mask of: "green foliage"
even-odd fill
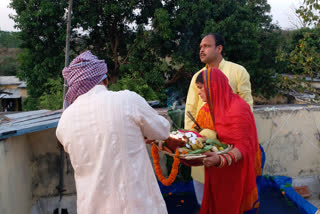
[[[20,42],[20,40],[18,38],[18,33],[16,32],[12,32],[0,31],[0,48],[17,48],[19,46]]]
[[[108,65],[108,71],[111,76],[112,82],[116,82],[119,76],[120,66],[124,64],[124,61],[127,57],[130,51],[126,48],[132,44],[135,39],[135,30],[133,27],[134,24],[141,25],[147,25],[149,18],[152,18],[155,9],[161,5],[161,0],[121,0],[123,1],[113,0],[90,1],[84,0],[78,0],[74,2],[73,23],[81,27],[88,32],[88,37],[84,39],[85,45],[87,47],[95,53],[100,58],[105,59]]]
[[[29,96],[23,101],[22,110],[24,111],[39,110],[40,108],[40,102],[38,98],[34,98],[34,97]]]
[[[13,16],[17,28],[21,30],[18,35],[22,42],[20,46],[23,50],[19,57],[20,64],[18,76],[27,81],[28,93],[31,97],[32,103],[46,103],[45,105],[53,106],[42,97],[57,96],[52,90],[53,84],[47,84],[50,79],[55,79],[61,75],[61,71],[64,66],[64,52],[66,29],[66,17],[67,1],[61,0],[34,0],[30,1],[16,0],[12,0],[11,7],[16,10],[17,15]],[[140,24],[147,24],[150,17],[152,17],[155,8],[161,4],[160,1],[148,0],[131,0],[123,1],[111,0],[97,1],[75,0],[73,6],[72,29],[81,28],[85,30],[85,34],[79,34],[75,29],[71,33],[72,37],[71,42],[71,55],[74,56],[87,49],[89,49],[100,58],[105,59],[108,65],[109,74],[111,74],[112,82],[118,80],[120,65],[125,63],[119,60],[126,59],[128,52],[127,48],[133,41],[135,37],[134,29],[129,26],[133,23]],[[160,95],[154,95],[143,87],[139,89],[139,92],[148,94],[151,98],[159,96],[163,99],[160,93],[160,88],[156,93]],[[149,75],[145,75],[149,82],[155,81]],[[37,108],[40,106],[33,105],[29,102],[28,106]],[[152,74],[158,74],[155,70]],[[41,97],[42,100],[36,100]]]
[[[181,94],[186,95],[191,78],[194,73],[204,66],[199,59],[199,44],[203,36],[210,32],[219,32],[223,34],[226,40],[226,59],[241,64],[246,67],[251,76],[253,92],[257,94],[271,95],[275,94],[276,74],[282,70],[281,63],[275,64],[276,49],[283,42],[279,29],[271,24],[270,7],[265,0],[219,0],[215,1],[205,0],[194,1],[184,0],[121,0],[105,0],[97,1],[75,0],[73,5],[71,49],[71,55],[75,56],[85,50],[89,49],[101,59],[105,59],[108,65],[108,72],[111,77],[111,89],[116,90],[128,89],[135,91],[149,100],[159,99],[164,105],[166,97],[165,89],[175,87]],[[26,103],[29,108],[39,108],[44,106],[51,109],[56,109],[60,104],[55,105],[50,99],[57,100],[58,93],[55,87],[64,65],[64,52],[66,29],[66,17],[67,1],[61,0],[12,0],[11,6],[17,13],[13,18],[17,26],[22,31],[17,34],[21,44],[22,51],[19,56],[20,62],[18,76],[27,81],[29,98]],[[80,33],[74,29],[82,29],[84,33]]]
[[[55,110],[62,109],[63,101],[63,82],[62,77],[58,77],[57,79],[48,79],[48,83],[45,83],[44,87],[49,88],[49,90],[43,93],[39,98],[35,97],[29,96],[24,100],[23,105],[23,111],[27,111],[34,110],[42,109]]]
[[[293,78],[287,77],[282,78],[280,84],[280,88],[289,91],[304,93],[315,93],[316,97],[315,99],[318,99],[320,92],[313,88],[311,86],[306,79],[307,78],[313,79],[314,78],[320,78],[320,36],[320,28],[309,29],[305,28],[307,29],[302,29],[295,33],[294,37],[299,39],[292,40],[295,46],[291,45],[292,50],[288,49],[279,50],[277,60],[285,63],[286,67],[291,74],[295,74]]]
[[[40,98],[40,108],[43,109],[57,110],[62,108],[63,102],[63,81],[61,77],[60,77],[56,79],[48,79],[48,81],[45,85],[45,87],[49,88],[51,90],[49,92],[45,92]]]
[[[279,66],[274,63],[277,49],[283,40],[280,33],[280,29],[276,26],[271,24],[271,17],[265,13],[270,12],[270,7],[267,2],[262,0],[263,1],[250,1],[247,5],[244,1],[240,1],[235,4],[231,1],[225,1],[224,3],[225,7],[229,8],[233,11],[232,14],[219,22],[212,22],[207,25],[206,32],[214,31],[223,32],[226,39],[226,58],[242,65],[246,68],[250,75],[250,79],[252,84],[252,90],[254,95],[262,95],[268,97],[276,94],[275,84],[276,82],[275,76],[276,72],[280,72]]]
[[[17,76],[24,80],[26,80],[27,84],[28,95],[30,96],[25,103],[27,105],[25,109],[37,109],[41,107],[40,102],[45,102],[38,99],[42,96],[47,96],[53,91],[51,82],[50,84],[48,79],[55,79],[61,75],[61,71],[64,66],[64,53],[66,29],[65,12],[67,1],[59,0],[34,0],[30,1],[12,0],[10,5],[16,12],[18,14],[13,16],[16,25],[21,31],[17,33],[21,42],[20,46],[22,50],[18,57],[20,63]]]
[[[320,4],[318,0],[304,0],[303,3],[303,5],[299,7],[296,11],[304,21],[306,23],[310,26],[320,27]]]
[[[11,56],[2,56],[1,54],[0,59],[0,76],[15,76],[17,72],[18,63],[17,59]]]
[[[312,78],[320,77],[320,53],[319,55],[320,47],[320,28],[315,28],[309,32],[305,32],[302,39],[299,40],[297,45],[294,50],[290,52],[288,56],[287,56],[290,63],[289,68],[294,73],[301,73],[306,75]]]
[[[12,32],[0,31],[0,76],[14,76],[17,74],[18,64],[17,56],[18,52],[18,48],[17,48],[21,42],[20,41],[17,36],[18,36],[18,32]]]
[[[109,88],[114,91],[118,91],[127,89],[128,90],[133,91],[144,97],[147,100],[159,100],[160,97],[157,94],[152,88],[148,86],[147,82],[136,73],[133,73],[133,76],[127,75],[120,79],[119,79],[117,83],[111,85]]]
[[[152,25],[154,29],[153,34],[153,42],[150,48],[161,57],[170,57],[173,69],[167,71],[168,79],[176,77],[179,72],[183,72],[179,81],[187,80],[184,85],[188,85],[191,75],[205,65],[200,64],[199,55],[199,44],[203,36],[212,32],[219,32],[224,35],[226,42],[225,50],[226,54],[225,58],[236,63],[243,64],[251,75],[252,87],[254,94],[262,94],[269,97],[277,92],[274,88],[276,82],[275,73],[279,71],[278,67],[275,63],[276,50],[283,40],[278,38],[280,35],[280,29],[276,26],[271,24],[271,17],[266,13],[270,12],[270,7],[265,0],[246,1],[220,0],[214,2],[207,0],[202,0],[195,2],[184,0],[180,1],[167,1],[162,9],[157,10]]]
[[[127,89],[135,91],[141,95],[148,100],[158,100],[162,101],[162,105],[165,101],[166,97],[163,86],[165,81],[164,77],[165,73],[171,69],[170,68],[166,61],[162,59],[153,51],[149,48],[152,44],[153,41],[150,32],[145,32],[142,30],[143,26],[139,26],[136,38],[132,45],[128,45],[128,49],[132,50],[125,63],[120,66],[119,75],[120,79],[121,89]],[[123,84],[123,78],[126,83],[127,84]],[[129,82],[133,82],[130,84]]]

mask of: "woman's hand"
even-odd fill
[[[182,163],[187,166],[191,167],[192,166],[199,166],[203,165],[203,158],[200,158],[191,160],[180,159],[181,163]]]
[[[220,164],[220,160],[219,155],[215,152],[206,152],[202,154],[208,156],[203,159],[203,165],[206,167],[218,166]]]

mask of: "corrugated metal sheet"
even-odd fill
[[[21,98],[21,90],[19,89],[4,89],[3,92],[5,93],[0,93],[0,99],[14,99]]]
[[[24,81],[20,81],[19,78],[18,78],[15,76],[0,76],[0,85],[4,86],[5,85],[19,85],[24,84],[21,86],[25,86],[26,85]]]
[[[25,134],[57,127],[58,122],[61,116],[62,112],[61,110],[56,111],[42,110],[35,111],[16,113],[10,114],[2,113],[0,117],[0,140],[15,136],[21,135]]]

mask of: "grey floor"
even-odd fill
[[[311,194],[312,195],[308,198],[305,199],[309,201],[309,202],[319,209],[320,207],[320,176],[307,176],[303,177],[297,177],[293,178],[292,182],[292,186],[294,187],[303,186],[307,185]]]

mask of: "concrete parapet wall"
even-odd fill
[[[26,141],[26,137],[25,135],[19,136],[0,141],[0,214],[23,214],[31,212],[32,204],[32,179],[31,160],[30,162],[31,155],[31,151]]]
[[[266,154],[266,162],[263,174],[290,176],[289,177],[319,175],[320,173],[320,160],[319,156],[320,150],[320,106],[308,105],[275,105],[273,106],[255,106],[254,111],[254,115],[260,144],[263,146]],[[167,118],[168,116],[165,109],[159,109],[158,112]]]
[[[40,199],[43,198],[58,196],[58,191],[56,187],[59,185],[59,169],[60,153],[55,133],[55,128],[19,136],[11,137],[0,142],[0,214],[28,214],[35,209],[35,205],[38,204]],[[65,190],[64,194],[76,194],[73,170],[68,157],[65,161],[64,170],[64,184]],[[47,213],[53,213],[53,210]],[[56,205],[59,200],[57,198]]]
[[[59,183],[59,151],[54,128],[19,136],[13,137],[0,141],[0,214],[9,214],[13,213],[20,214],[36,212],[41,209],[45,209],[45,205],[50,198],[50,211],[56,208],[58,192],[56,188]],[[294,105],[284,105],[282,106],[258,106],[254,108],[254,113],[259,140],[265,151],[266,157],[266,162],[263,174],[291,176],[289,177],[320,175],[320,106]],[[63,193],[73,197],[76,193],[72,167],[68,158],[64,166],[64,182],[66,191]],[[161,156],[161,165],[164,174],[167,174],[165,157]],[[158,109],[159,113],[169,119],[167,115],[167,109]],[[75,200],[74,197],[69,200]],[[69,206],[68,209],[74,209]]]
[[[320,106],[296,105],[284,105],[282,106],[268,106],[255,108],[254,113],[259,140],[265,151],[266,157],[266,162],[263,174],[291,176],[292,177],[301,176],[320,175],[320,160],[319,156],[320,150]]]

